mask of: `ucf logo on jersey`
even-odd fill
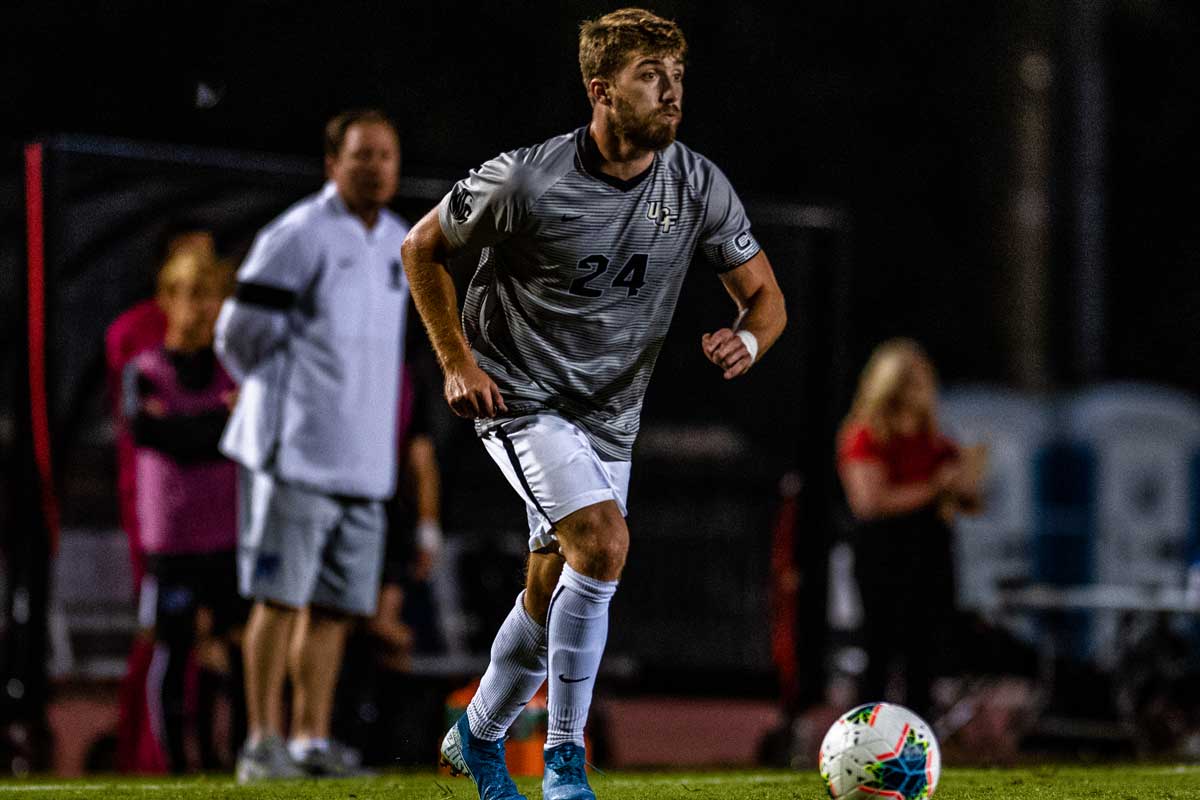
[[[646,218],[655,223],[663,233],[668,233],[677,220],[677,215],[672,213],[671,209],[667,207],[659,201],[648,201],[648,206],[646,214]]]

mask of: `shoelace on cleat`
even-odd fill
[[[553,761],[549,766],[556,774],[567,779],[573,783],[582,783],[586,781],[586,772],[584,766],[584,760],[580,758],[571,758],[565,752],[555,753]]]

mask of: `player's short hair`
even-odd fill
[[[348,131],[353,125],[362,123],[387,125],[400,139],[400,134],[398,126],[386,112],[375,108],[367,108],[344,111],[331,118],[326,125],[324,133],[324,147],[325,155],[329,157],[335,157],[340,153]]]
[[[681,61],[686,60],[687,44],[681,29],[674,21],[665,19],[647,10],[639,8],[623,8],[581,23],[579,38],[579,62],[585,88],[593,78],[613,78],[633,53],[670,55]]]

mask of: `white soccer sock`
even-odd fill
[[[524,591],[518,595],[515,605],[497,633],[492,646],[490,663],[467,709],[468,723],[473,735],[483,740],[496,741],[503,738],[523,708],[532,698],[546,677],[547,630],[530,618],[524,607]]]
[[[618,585],[618,581],[602,581],[583,575],[565,565],[551,601],[547,625],[549,644],[549,709],[547,749],[569,741],[583,747],[583,731],[587,720],[597,673],[607,638],[609,605]]]

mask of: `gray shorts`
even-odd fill
[[[279,480],[269,474],[239,467],[238,561],[239,589],[244,598],[267,600],[295,608],[313,605],[368,617],[375,611],[382,567],[386,520],[381,501],[339,498]]]

